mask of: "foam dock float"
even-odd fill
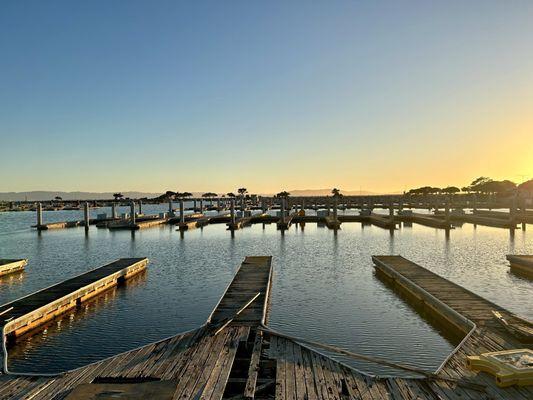
[[[0,259],[0,276],[8,275],[9,274],[22,271],[25,267],[27,264],[28,260],[26,259]]]

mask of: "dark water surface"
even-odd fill
[[[328,229],[308,223],[303,231],[294,225],[283,237],[274,225],[256,225],[236,232],[233,239],[222,224],[186,232],[183,238],[169,225],[134,232],[91,228],[87,237],[83,228],[45,231],[40,234],[29,228],[35,221],[35,212],[0,213],[0,258],[29,258],[29,263],[24,273],[8,276],[0,280],[0,304],[4,303],[121,257],[147,257],[151,260],[147,273],[135,278],[125,286],[111,290],[75,311],[49,324],[47,328],[11,347],[9,362],[11,370],[50,372],[67,370],[191,329],[203,323],[222,294],[244,257],[248,255],[273,255],[274,273],[270,325],[284,332],[335,345],[360,353],[379,356],[434,370],[455,346],[375,276],[370,256],[376,254],[400,254],[473,291],[528,318],[533,318],[533,283],[510,273],[504,256],[509,253],[533,253],[533,238],[529,232],[517,231],[513,238],[507,230],[467,225],[452,231],[448,240],[443,231],[417,225],[402,228],[391,235],[389,231],[356,223],[345,223],[337,235]],[[45,222],[81,219],[82,213],[78,211],[44,212]],[[373,364],[355,363],[361,370],[382,374],[398,373]],[[165,211],[167,206],[143,206],[146,213]],[[91,210],[94,215],[103,210]]]

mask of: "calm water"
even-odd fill
[[[6,277],[0,281],[0,303],[4,303],[121,257],[146,256],[151,260],[147,273],[136,278],[123,287],[109,291],[81,309],[53,322],[44,330],[10,348],[10,368],[15,371],[63,371],[196,327],[203,323],[217,302],[244,257],[248,255],[273,255],[274,273],[270,325],[281,331],[357,351],[435,370],[454,346],[375,276],[371,260],[372,254],[400,254],[467,288],[528,318],[533,318],[533,283],[510,273],[504,256],[509,253],[533,253],[533,235],[518,230],[513,238],[507,230],[466,225],[452,231],[448,240],[443,231],[417,225],[403,227],[392,235],[386,230],[357,223],[345,223],[337,234],[315,224],[306,224],[304,231],[294,226],[283,237],[274,225],[258,225],[236,232],[233,239],[222,224],[186,232],[182,239],[174,227],[162,226],[139,231],[134,234],[125,231],[113,232],[92,227],[88,236],[79,228],[38,233],[29,227],[35,223],[35,212],[0,213],[0,258],[29,258],[26,273]],[[83,214],[78,211],[44,212],[44,222],[81,219]],[[380,374],[397,373],[375,365],[358,363],[359,369]],[[165,211],[167,206],[143,206],[146,213]]]

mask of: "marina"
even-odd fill
[[[2,7],[0,28],[2,63],[0,106],[0,307],[0,400],[533,400],[533,142],[532,3],[476,1],[453,4],[342,1],[322,2],[174,2],[170,1],[87,2],[27,0]]]

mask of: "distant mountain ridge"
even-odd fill
[[[25,192],[0,192],[0,201],[48,201],[53,200],[57,195],[64,200],[105,200],[112,199],[115,192],[90,192],[76,191],[72,192],[60,191],[29,191]],[[331,195],[331,189],[296,189],[287,191],[294,197],[303,196],[327,196]],[[121,191],[125,198],[130,198],[134,199],[141,198],[154,198],[160,196],[164,191],[156,193],[151,192],[129,191]],[[341,194],[351,196],[364,195],[377,195],[385,193],[380,193],[363,190],[346,190],[348,191],[341,190]],[[194,197],[200,197],[204,192],[192,192]],[[260,195],[271,196],[276,193],[263,193]],[[225,194],[226,192],[218,194]]]
[[[73,192],[57,191],[31,191],[27,192],[4,192],[0,193],[0,201],[23,201],[27,199],[29,201],[49,201],[53,199],[57,196],[61,197],[64,200],[100,200],[113,199],[113,194],[117,192],[87,192],[77,191]],[[162,193],[154,193],[131,191],[121,191],[125,198],[141,198],[146,197],[150,198],[159,196]]]

